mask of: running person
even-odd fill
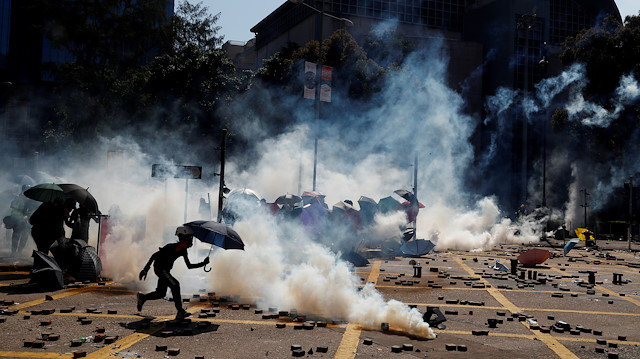
[[[176,320],[183,319],[191,314],[183,309],[180,291],[180,285],[177,279],[171,275],[170,271],[176,259],[183,257],[186,264],[189,269],[202,267],[209,263],[209,259],[207,256],[202,263],[192,264],[188,258],[187,251],[193,244],[193,233],[191,229],[182,225],[175,230],[179,240],[177,243],[171,243],[166,245],[153,254],[139,275],[140,280],[145,280],[152,263],[154,263],[154,273],[159,277],[156,291],[145,294],[141,293],[137,293],[137,310],[141,311],[144,304],[147,300],[162,299],[166,294],[167,288],[171,288],[174,303],[177,310]]]

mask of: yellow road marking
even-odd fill
[[[606,293],[616,296],[629,302],[636,305],[636,306],[640,306],[640,301],[636,300],[632,298],[628,298],[627,296],[621,296],[616,292],[608,289],[599,285],[595,285],[594,288]]]
[[[28,271],[10,271],[8,272],[0,272],[0,276],[17,275],[28,275],[31,273]]]
[[[345,331],[343,334],[342,339],[334,357],[337,359],[351,359],[355,357],[360,335],[362,330],[360,326],[355,324],[349,323],[346,327]],[[371,270],[367,278],[367,283],[371,282],[375,286],[376,283],[380,274],[380,270],[382,262],[381,260],[376,260],[372,265]]]
[[[367,282],[371,282],[375,285],[380,274],[381,263],[382,264],[381,260],[375,260],[371,268],[371,270],[368,277],[367,278]]]
[[[339,346],[334,357],[336,359],[350,359],[355,358],[359,340],[362,328],[355,324],[349,323],[346,328]]]
[[[0,351],[0,357],[13,358],[73,358],[73,355],[69,354],[65,354],[46,352],[28,352],[6,351]]]
[[[61,293],[57,294],[51,296],[54,300],[70,296],[91,290],[91,287],[84,287],[80,288],[75,288],[67,290]],[[13,305],[9,307],[9,309],[18,310],[26,308],[44,303],[46,301],[45,297],[40,299],[38,299],[26,302]]]
[[[118,340],[111,345],[108,345],[97,350],[91,353],[87,354],[86,358],[91,358],[96,359],[113,357],[115,352],[116,353],[130,347],[141,340],[146,338],[165,327],[163,326],[159,326],[148,333],[135,333]],[[114,349],[111,348],[118,348]]]
[[[555,338],[549,334],[542,333],[538,331],[532,331],[535,336],[557,354],[561,358],[578,358],[577,356],[563,345]],[[512,303],[498,290],[492,286],[486,289],[496,300],[506,308],[513,313],[520,311],[519,308]],[[471,276],[477,276],[473,270],[457,257],[452,258]],[[485,284],[489,284],[484,278],[480,278]],[[525,322],[520,322],[524,325],[528,328]]]

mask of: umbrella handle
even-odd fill
[[[206,268],[206,264],[203,268],[204,272],[208,272],[207,273],[211,271],[211,269],[210,267],[208,271]]]

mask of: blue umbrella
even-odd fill
[[[508,268],[503,264],[497,261],[496,261],[493,267],[492,268],[499,271],[508,271]]]
[[[244,250],[244,244],[237,232],[226,224],[210,221],[199,220],[183,224],[193,230],[194,236],[203,242],[207,243],[226,249],[237,249]]]
[[[564,255],[568,255],[567,254],[580,240],[579,238],[576,238],[572,239],[564,245]]]

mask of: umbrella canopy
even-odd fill
[[[496,261],[493,267],[492,268],[499,271],[508,271],[508,268],[503,264],[497,261]]]
[[[60,186],[53,183],[43,183],[32,187],[24,191],[24,195],[28,198],[41,202],[52,202],[59,198],[64,200],[70,197],[66,194]]]
[[[260,202],[262,198],[257,192],[251,189],[245,188],[241,189],[235,189],[231,190],[227,196],[228,199],[235,198],[233,197],[243,198],[250,201]]]
[[[405,256],[410,257],[419,257],[430,252],[436,245],[430,240],[426,240],[418,239],[416,240],[412,240],[405,243],[399,248]]]
[[[407,207],[411,205],[411,202],[407,201],[403,202],[400,204],[404,207]],[[418,207],[421,208],[425,208],[425,205],[423,203],[419,202],[418,203]]]
[[[344,253],[341,258],[345,261],[346,261],[352,264],[356,267],[363,267],[369,264],[369,262],[366,258],[359,254],[354,251],[349,251],[351,252]]]
[[[378,207],[380,211],[380,212],[385,213],[392,212],[398,210],[400,204],[397,200],[390,196],[382,198],[381,198],[378,203]]]
[[[301,221],[307,231],[313,234],[317,235],[321,233],[324,228],[328,213],[328,210],[317,200],[315,200],[310,203],[305,205],[302,209],[300,216]]]
[[[343,218],[348,218],[355,229],[359,229],[362,223],[362,219],[359,211],[355,209],[352,205],[344,201],[341,201],[333,205],[331,213],[333,220],[340,220]]]
[[[541,264],[551,257],[551,253],[547,250],[536,248],[528,250],[522,253],[518,256],[518,260],[523,266],[532,267],[538,264]]]
[[[32,256],[34,260],[33,268],[31,272],[31,281],[34,283],[40,284],[49,289],[62,289],[64,286],[62,271],[60,267],[53,258],[40,251],[34,250]]]
[[[280,195],[276,200],[275,203],[281,205],[293,205],[302,202],[302,198],[299,196],[291,194]]]
[[[305,205],[309,203],[313,200],[317,200],[321,203],[323,203],[326,196],[323,193],[315,191],[306,191],[301,194],[301,196],[302,200]]]
[[[358,202],[360,209],[361,216],[364,223],[367,224],[372,223],[376,212],[378,211],[378,206],[376,202],[372,198],[361,196]]]
[[[408,201],[412,201],[412,199],[416,198],[413,192],[403,189],[398,189],[400,190],[395,190],[394,193],[398,195]]]
[[[88,281],[95,282],[99,280],[102,267],[101,259],[99,257],[96,248],[87,245],[81,249],[79,256],[80,265],[77,270],[77,272],[73,273],[74,277],[79,281]]]
[[[76,184],[61,184],[57,185],[63,190],[63,192],[76,201],[82,206],[86,208],[90,214],[99,214],[98,205],[95,199],[88,190]]]
[[[579,238],[576,238],[572,239],[564,245],[564,255],[568,255],[567,254],[580,240]]]
[[[319,192],[311,191],[306,191],[302,193],[301,197],[305,197],[320,198],[322,199],[326,197],[323,193]]]
[[[244,250],[244,243],[236,231],[225,224],[212,221],[207,221],[200,220],[183,224],[193,229],[194,236],[203,242],[212,244],[225,249],[237,249]]]

